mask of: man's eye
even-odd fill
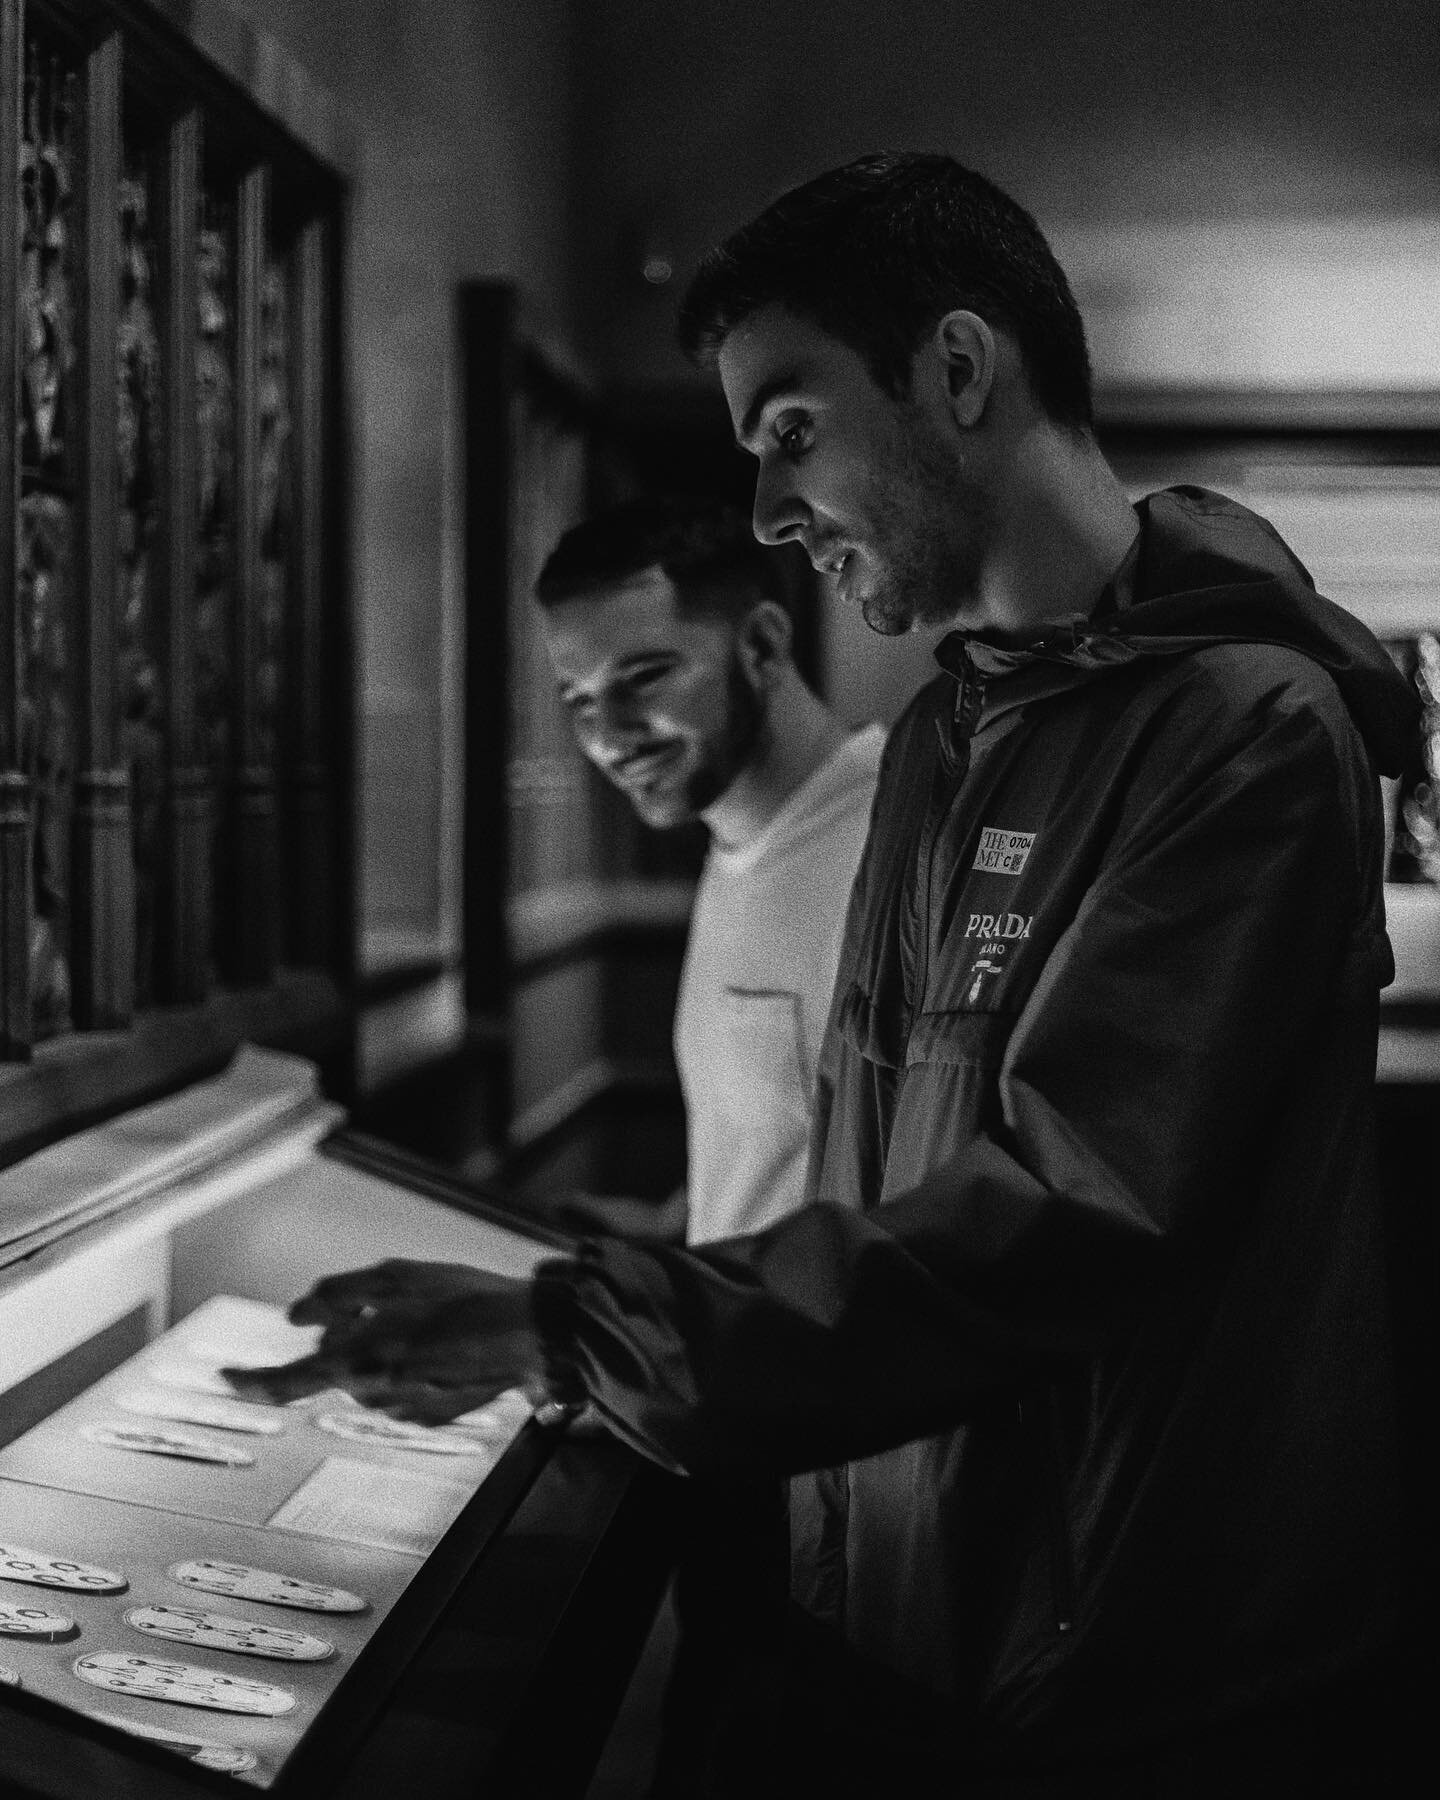
[[[777,441],[783,454],[794,461],[807,452],[812,445],[813,433],[809,421],[796,421],[777,430]]]
[[[665,678],[669,671],[669,665],[659,664],[640,668],[632,671],[629,677],[629,686],[633,689],[652,688]]]

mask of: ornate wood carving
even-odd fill
[[[81,329],[77,335],[81,425],[78,435],[79,459],[77,658],[77,754],[72,842],[74,899],[72,921],[73,1011],[80,1028],[119,1028],[130,1022],[134,996],[134,870],[131,852],[130,776],[121,756],[119,723],[118,462],[117,409],[119,292],[121,41],[112,31],[89,52],[84,68],[84,174],[82,208],[83,269]]]
[[[292,255],[293,280],[294,514],[290,562],[292,598],[286,698],[287,862],[293,872],[288,937],[289,956],[301,964],[328,964],[333,960],[336,910],[332,771],[328,749],[334,717],[326,675],[327,561],[326,417],[329,402],[327,304],[330,251],[326,221],[312,218],[300,228]]]
[[[262,368],[266,171],[257,166],[240,180],[236,211],[235,352],[235,596],[230,618],[234,701],[226,799],[225,854],[229,915],[222,945],[222,966],[228,978],[242,986],[269,981],[278,964],[281,908],[278,819],[272,730],[273,702],[268,689],[269,645],[264,616],[262,441],[265,405],[261,379]]]
[[[29,785],[28,873],[26,883],[29,1033],[33,1041],[65,1032],[72,1024],[73,890],[71,846],[75,792],[79,565],[76,540],[80,369],[79,322],[83,245],[77,213],[83,151],[82,84],[76,52],[56,39],[30,38],[25,43],[20,135],[20,264],[18,279],[20,357],[18,441],[20,470],[18,566],[15,587],[18,640],[20,762]]]
[[[20,242],[16,231],[0,232],[0,427],[0,484],[5,500],[0,515],[0,1060],[16,1060],[27,1055],[31,1039],[29,971],[29,785],[23,763],[20,737],[22,609],[18,603],[20,487],[18,441]],[[22,32],[19,0],[0,0],[0,194],[19,193],[22,86]]]
[[[160,435],[153,634],[164,669],[165,763],[161,809],[155,974],[156,998],[171,1002],[199,1001],[208,992],[211,951],[211,859],[214,770],[201,751],[196,701],[197,676],[195,591],[200,500],[197,477],[197,321],[200,302],[195,279],[199,242],[201,115],[192,109],[170,123],[156,187],[158,264],[157,311],[161,338],[163,428]]]
[[[155,1005],[184,1006],[262,1041],[303,1045],[345,1083],[352,1023],[340,986],[351,979],[347,742],[349,669],[342,559],[330,547],[340,528],[339,236],[345,122],[295,68],[236,19],[217,36],[218,11],[153,0],[0,0],[0,185],[8,181],[19,230],[0,234],[0,351],[12,373],[0,383],[0,484],[8,490],[0,546],[0,1064],[39,1056],[39,1073],[0,1068],[0,1165],[19,1093],[47,1083],[57,1130],[71,1104],[54,1086],[54,1066],[93,1070],[105,1049],[81,1034],[134,1026],[136,1093],[155,1084],[154,1035],[136,1015]]]
[[[129,770],[135,905],[135,1004],[144,1007],[153,999],[159,903],[162,875],[161,838],[165,759],[166,668],[157,639],[156,607],[161,435],[161,357],[156,289],[159,261],[155,232],[155,190],[163,175],[162,158],[148,147],[132,149],[127,137],[120,186],[120,304],[117,341],[118,577],[116,628],[121,761]]]

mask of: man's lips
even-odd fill
[[[854,588],[859,564],[857,553],[853,549],[832,547],[819,552],[812,560],[817,571],[825,578],[830,596],[838,602],[848,602]]]
[[[682,746],[669,744],[641,752],[632,753],[610,769],[611,778],[623,787],[646,786],[679,759],[683,752]]]
[[[813,566],[817,572],[837,577],[842,574],[851,557],[851,552],[843,546],[832,544],[811,548],[808,553]]]

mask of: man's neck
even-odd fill
[[[722,796],[702,814],[717,844],[736,849],[756,837],[802,785],[835,753],[849,734],[845,724],[824,706],[791,667],[783,673],[770,695],[766,721],[751,759]]]
[[[983,581],[983,608],[987,621],[985,635],[1005,640],[1031,641],[1049,627],[1080,615],[1088,616],[1138,535],[1139,521],[1128,496],[1092,439],[1046,427],[1027,432],[1019,441],[1001,493],[1001,514]]]

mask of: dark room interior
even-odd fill
[[[1164,1760],[1184,1730],[1159,1701],[1141,1767],[1078,1728],[1035,1763],[956,1749],[952,1792],[1195,1800],[1210,1793],[1386,1799],[1418,1744],[1438,1675],[1428,1620],[1440,1598],[1440,12],[1432,0],[0,0],[0,179],[18,229],[0,252],[0,1795],[150,1800],[260,1786],[281,1799],[629,1800],[806,1791],[759,1746],[790,1678],[747,1638],[739,1700],[686,1622],[688,1570],[760,1592],[754,1500],[711,1489],[712,1461],[844,1489],[846,1561],[866,1523],[863,1474],[888,1456],[916,1492],[954,1472],[934,1432],[1059,1459],[1050,1539],[1092,1532],[1054,1648],[1002,1637],[996,1679],[1024,1724],[1068,1653],[1095,1686],[1120,1627],[1083,1613],[1134,1524],[1076,1498],[1141,1456],[1118,1423],[1132,1380],[1085,1388],[1085,1426],[1036,1396],[1075,1378],[1091,1296],[1043,1311],[1067,1271],[1130,1296],[1116,1305],[1139,1344],[1195,1311],[1176,1391],[1234,1451],[1236,1482],[1194,1460],[1163,1463],[1169,1420],[1136,1427],[1147,1459],[1130,1499],[1161,1508],[1165,1480],[1252,1517],[1243,1603],[1198,1605],[1234,1665],[1204,1721],[1253,1786]],[[567,534],[663,498],[725,506],[762,534],[765,439],[728,402],[772,315],[741,310],[717,366],[686,356],[676,319],[710,250],[790,189],[876,151],[929,151],[979,171],[1030,215],[1068,278],[1089,350],[1094,416],[1079,435],[1122,515],[1159,490],[1203,488],[1261,516],[1340,614],[1405,740],[1364,765],[1357,840],[1317,807],[1283,926],[1258,911],[1253,943],[1204,859],[1181,870],[1174,943],[1127,892],[1124,940],[1172,961],[1142,1027],[1122,1022],[1130,950],[1108,942],[1060,1047],[982,1015],[1033,922],[1019,881],[1037,837],[987,813],[973,862],[834,925],[813,1047],[787,1026],[822,1202],[849,1166],[835,1144],[866,1105],[933,1167],[861,1145],[864,1257],[773,1215],[701,1233],[697,1116],[685,1058],[702,921],[734,788],[658,822],[587,740],[579,677],[562,677],[573,594],[546,599],[542,570]],[[767,551],[803,727],[832,744],[891,735],[862,869],[927,856],[944,819],[903,777],[915,695],[945,672],[925,753],[957,791],[1000,778],[1027,720],[973,761],[965,697],[1020,676],[1050,705],[1048,637],[949,649],[959,611],[868,630],[852,552]],[[337,1272],[398,1259],[452,1271],[400,1316],[470,1303],[456,1268],[493,1275],[541,1380],[443,1375],[444,1408],[422,1423],[352,1351],[388,1298],[287,1307]],[[1273,1182],[1290,1210],[1257,1256],[1253,1292],[1220,1282],[1183,1228],[1171,1237],[1125,1189],[1197,1096],[1234,1095],[1185,1136],[1176,1191],[1208,1179],[1223,1216]],[[855,1274],[855,1310],[829,1335],[859,1398],[904,1425],[844,1427],[807,1359],[842,1279],[906,1247],[887,1300],[916,1357],[980,1336],[984,1378],[880,1395],[895,1366],[861,1354],[881,1305]],[[1130,803],[1057,864],[1048,897],[1081,882],[1027,1008],[1044,1008],[1123,862]],[[906,1601],[974,1571],[870,1501],[895,1585],[845,1615],[903,1644]],[[1258,778],[1216,840],[1247,904],[1280,879],[1291,813]],[[1299,1592],[1299,1543],[1359,1530],[1387,1565],[1353,1668],[1340,1573]],[[1192,816],[1167,712],[1141,729],[1123,775],[1178,835]],[[1270,1605],[1292,1604],[1282,1732],[1241,1751]],[[1149,1079],[1111,1140],[1045,1086],[1063,1058],[1104,1094]],[[1355,1699],[1344,1768],[1317,1787],[1290,1754],[1309,1718]],[[759,1350],[744,1298],[800,1284],[748,1414],[734,1397]],[[713,1681],[703,1775],[666,1762],[686,1681]],[[336,1352],[291,1408],[262,1413],[246,1371]],[[1060,1207],[1084,1216],[1051,1260],[984,1286],[996,1245],[1043,1243]],[[921,1003],[936,944],[972,937],[969,997]],[[1108,751],[1077,727],[1053,816],[1071,818]],[[768,1054],[769,978],[736,978],[752,1079]],[[893,1043],[880,1000],[882,914],[911,998]],[[944,1161],[945,1108],[972,1104],[988,1162]],[[1351,890],[1368,893],[1368,962],[1324,935]],[[898,1669],[806,1677],[863,1713]],[[1239,993],[1249,1013],[1197,1045],[1186,1009]],[[1095,620],[1153,603],[1131,551]],[[982,903],[954,899],[990,845],[1015,879]],[[939,1220],[942,1176],[984,1247],[956,1249]],[[894,1793],[953,1766],[925,1739]],[[1363,1219],[1320,1218],[1330,1188],[1365,1192]],[[1145,1578],[1167,1593],[1188,1551],[1173,1541]],[[915,1126],[904,1101],[933,1080],[935,1117]]]

